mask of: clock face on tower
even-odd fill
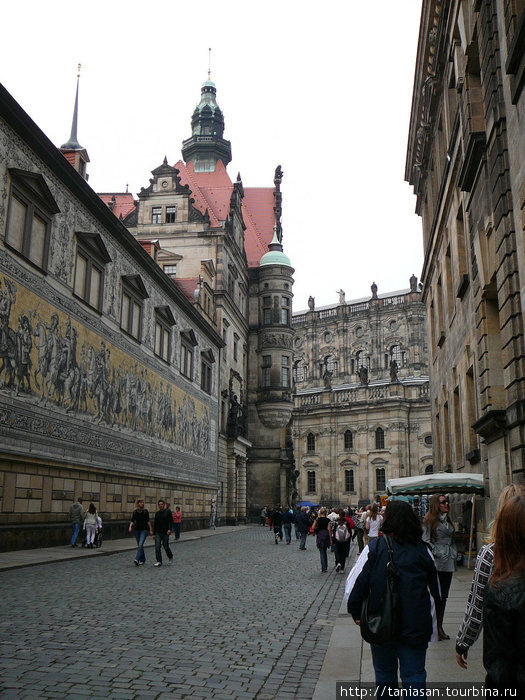
[[[168,187],[168,183],[165,179],[161,184],[162,184],[162,188],[166,188]]]

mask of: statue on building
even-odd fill
[[[413,274],[410,279],[410,291],[412,292],[416,292],[417,290],[417,288],[418,278]]]
[[[313,311],[315,308],[315,298],[311,296],[310,296],[308,300],[308,306],[311,311]]]
[[[399,380],[398,376],[399,368],[397,361],[393,359],[390,364],[390,377],[392,382],[398,382]]]
[[[359,367],[358,374],[360,382],[363,386],[367,386],[369,382],[368,372],[368,368],[366,366],[362,365],[363,366]]]
[[[371,286],[372,295],[372,299],[375,300],[378,298],[377,293],[378,288],[375,282],[373,282]]]
[[[323,374],[323,378],[325,387],[326,389],[331,390],[332,388],[332,384],[331,380],[333,375],[333,371],[328,370],[325,365],[325,370]]]
[[[339,304],[345,304],[345,292],[341,289],[337,292],[339,296]]]
[[[295,464],[293,461],[286,469],[286,501],[290,508],[294,508],[297,500],[298,495],[297,486],[297,480],[300,474],[299,470],[295,469]]]
[[[240,433],[240,423],[242,416],[242,408],[239,402],[238,403],[237,395],[234,394],[230,401],[230,407],[228,419],[228,436],[236,438]]]

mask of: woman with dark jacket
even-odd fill
[[[486,688],[508,689],[514,690],[514,697],[525,698],[525,495],[514,497],[505,504],[497,516],[495,527],[494,560],[492,576],[484,594],[483,607],[483,663],[487,673],[485,682]]]
[[[320,552],[321,570],[322,573],[327,572],[328,565],[327,550],[332,544],[331,526],[330,521],[327,516],[327,509],[323,507],[319,510],[319,515],[315,521],[314,526],[314,531],[316,535],[316,545]]]
[[[418,519],[409,505],[401,501],[390,501],[387,507],[382,527],[382,533],[389,535],[392,544],[394,564],[398,572],[397,587],[401,609],[401,626],[399,638],[395,641],[379,645],[371,644],[371,649],[378,692],[389,688],[398,689],[398,663],[404,688],[425,688],[426,677],[425,662],[427,645],[435,631],[435,611],[440,602],[438,582],[436,568],[422,537],[422,530]],[[369,609],[373,611],[378,609],[385,594],[386,586],[386,569],[389,558],[387,545],[384,537],[378,537],[370,543],[368,557],[348,599],[347,609],[352,615],[356,623],[360,625],[361,607],[366,595],[370,592]]]

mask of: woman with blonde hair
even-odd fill
[[[483,662],[486,672],[485,687],[509,690],[514,690],[514,697],[525,697],[525,500],[525,495],[518,495],[507,501],[498,514],[495,523],[494,561],[492,575],[485,591],[483,610]]]
[[[437,611],[438,637],[439,641],[451,639],[443,630],[443,621],[445,609],[456,561],[456,550],[453,544],[454,527],[449,516],[449,502],[447,497],[442,494],[433,494],[430,499],[428,511],[424,519],[424,527],[423,540],[428,543],[432,551],[437,569],[441,592],[441,603]]]
[[[463,620],[456,638],[456,658],[458,665],[465,669],[467,668],[467,661],[468,651],[478,638],[482,627],[483,615],[483,604],[486,587],[492,573],[494,558],[494,547],[496,518],[491,525],[488,543],[482,546],[477,555],[472,583]],[[510,499],[520,495],[525,495],[525,487],[515,484],[510,484],[502,490],[497,503],[497,515]]]

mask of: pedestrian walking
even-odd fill
[[[144,565],[146,561],[144,549],[144,543],[148,535],[153,536],[153,532],[149,512],[144,506],[144,499],[137,499],[129,527],[129,532],[134,531],[137,543],[137,553],[134,562],[135,566]]]
[[[483,614],[483,604],[485,592],[492,573],[494,557],[494,546],[496,517],[490,527],[489,541],[481,547],[477,555],[471,588],[466,607],[463,620],[456,638],[456,658],[458,665],[467,670],[467,661],[468,651],[478,638],[482,628]],[[497,515],[510,499],[519,495],[525,495],[525,487],[515,484],[511,484],[504,488],[498,499],[497,508]]]
[[[300,508],[295,507],[294,512],[294,529],[296,540],[299,540],[301,536],[298,524],[298,517],[301,511]]]
[[[94,504],[90,503],[88,510],[85,515],[83,527],[86,533],[86,544],[87,548],[93,549],[95,537],[98,521],[98,516],[96,508]]]
[[[73,548],[77,547],[76,541],[81,528],[83,524],[85,513],[82,505],[83,499],[79,497],[76,502],[72,504],[69,510],[69,515],[71,523],[72,530],[71,545]]]
[[[443,622],[446,604],[456,562],[456,551],[453,541],[454,527],[449,515],[449,501],[443,494],[433,494],[430,499],[428,511],[424,519],[424,531],[423,538],[429,545],[433,554],[439,578],[441,593],[441,605],[437,612],[439,641],[451,638],[443,630]]]
[[[272,511],[272,516],[273,531],[276,545],[283,540],[283,532],[282,528],[283,522],[283,517],[280,506],[276,506]]]
[[[209,525],[210,529],[216,529],[216,506],[215,499],[212,499],[211,503],[210,516],[210,521]]]
[[[154,519],[153,529],[155,537],[155,550],[156,562],[154,566],[158,567],[162,566],[162,546],[168,558],[168,563],[172,563],[173,555],[169,545],[169,537],[173,523],[173,515],[162,499],[158,500],[158,510],[155,514]]]
[[[173,529],[175,536],[176,541],[180,539],[181,528],[182,514],[180,507],[176,505],[175,511],[173,514]]]
[[[316,545],[320,552],[321,570],[322,573],[327,572],[328,566],[327,549],[331,546],[332,538],[330,530],[330,521],[327,516],[327,509],[322,507],[314,524],[314,531],[316,535]]]
[[[263,526],[264,527],[266,523],[267,513],[267,508],[265,507],[263,507],[260,513],[260,519],[259,526]]]
[[[336,523],[331,523],[332,540],[335,545],[335,568],[336,572],[344,573],[346,561],[349,554],[351,538],[351,527],[345,516],[344,512],[340,511],[338,519]]]
[[[282,518],[284,534],[285,540],[287,545],[291,545],[291,533],[294,517],[292,509],[284,509],[282,513]]]
[[[484,595],[483,614],[483,663],[486,671],[485,688],[490,689],[498,689],[501,696],[510,695],[521,698],[525,696],[525,496],[521,495],[512,498],[503,506],[496,519],[495,532],[493,572]]]
[[[383,519],[382,515],[379,512],[378,503],[373,503],[366,517],[365,522],[365,527],[368,537],[368,543],[375,538],[379,536],[379,533]]]
[[[299,531],[300,535],[300,543],[299,550],[306,550],[306,540],[309,532],[310,524],[310,520],[309,516],[307,512],[307,508],[303,506],[299,512],[296,517],[297,527]]]
[[[432,638],[434,623],[432,600],[437,608],[440,600],[437,573],[431,556],[422,538],[421,524],[409,504],[401,501],[391,501],[387,506],[383,529],[391,543],[393,563],[397,571],[396,584],[401,610],[400,631],[398,639],[382,644],[370,644],[375,675],[377,697],[388,697],[389,688],[398,692],[398,665],[404,689],[426,689],[425,659],[428,643]],[[376,537],[357,563],[364,564],[348,597],[347,609],[356,623],[360,625],[363,600],[369,596],[368,610],[378,610],[385,595],[389,558],[388,545],[384,537]],[[353,569],[349,578],[356,573]]]
[[[363,551],[364,547],[364,535],[365,529],[363,519],[363,510],[361,509],[355,513],[354,518],[355,529],[354,531],[358,546],[358,552],[359,554]]]

